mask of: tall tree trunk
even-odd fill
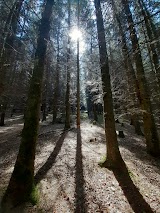
[[[100,4],[100,0],[94,0],[95,7],[96,11],[96,20],[97,24],[98,40],[99,48],[100,60],[101,72],[102,80],[103,92],[104,112],[105,127],[105,131],[107,146],[107,158],[105,162],[104,161],[103,166],[114,168],[120,168],[125,166],[124,162],[122,158],[119,150],[116,132],[115,125],[113,107],[113,102],[111,88],[108,59],[106,46],[105,35],[104,25],[103,20],[101,8]]]
[[[90,119],[92,119],[92,112],[91,114],[92,110],[92,99],[91,101],[92,97],[90,91],[90,87],[88,84],[86,87],[86,92],[85,90],[86,96],[87,107],[88,117]]]
[[[70,36],[68,36],[68,40],[67,55],[67,80],[66,91],[65,104],[66,108],[65,123],[65,129],[69,129],[70,127],[70,52],[71,54],[70,45]],[[68,0],[68,30],[70,33],[70,28],[71,26],[70,21],[71,9],[71,5],[70,0]]]
[[[144,0],[141,0],[141,4],[143,8],[142,8],[145,13],[145,16],[147,16],[143,18],[145,18],[144,20],[146,24],[146,20],[147,21],[151,29],[152,40],[150,42],[154,41],[155,40],[156,40],[155,47],[156,45],[156,49],[158,53],[159,56],[160,54],[160,44],[158,32],[154,23],[153,22],[152,17],[151,19],[151,15],[146,6],[144,2]]]
[[[159,156],[160,154],[160,145],[157,131],[153,115],[151,103],[147,83],[145,76],[144,70],[141,53],[135,28],[134,29],[134,24],[131,12],[129,7],[128,0],[122,0],[123,5],[127,16],[128,25],[129,25],[130,36],[132,44],[132,48],[134,53],[134,57],[136,66],[136,71],[139,89],[139,95],[138,95],[141,107],[143,114],[144,129],[144,133],[146,140],[147,149],[148,153],[149,153],[154,156]]]
[[[44,92],[42,96],[43,97],[42,100],[43,100],[42,103],[43,108],[41,109],[43,109],[42,114],[42,122],[45,121],[46,121],[46,117],[48,114],[47,104],[48,102],[48,93],[49,77],[49,72],[50,62],[47,56],[45,57],[47,57],[46,60],[45,74],[44,79],[45,77],[44,84]]]
[[[118,25],[120,34],[121,35],[122,43],[122,51],[124,59],[124,65],[126,72],[128,83],[130,100],[131,100],[133,108],[134,108],[133,110],[138,107],[139,103],[138,105],[137,98],[139,97],[136,97],[137,85],[136,83],[137,81],[134,69],[130,58],[128,49],[126,39],[125,33],[124,33],[120,19],[117,13],[117,8],[116,8],[114,0],[112,0],[112,4],[114,15]],[[134,126],[135,130],[135,133],[139,135],[143,135],[143,133],[142,133],[139,121],[139,118],[137,114],[135,113],[131,113],[131,122]]]
[[[11,8],[7,17],[6,21],[4,25],[4,27],[2,31],[2,35],[1,44],[0,49],[1,47],[0,51],[0,55],[2,55],[4,50],[5,41],[7,37],[7,35],[10,29],[9,30],[11,22],[14,12],[16,5],[17,2],[15,2]],[[4,8],[2,9],[1,7],[1,11],[4,10],[5,5],[1,6]],[[4,4],[6,3],[1,3]]]
[[[77,127],[80,127],[80,71],[79,56],[79,38],[77,38]],[[80,8],[80,4],[79,0],[78,1],[78,20],[77,27],[79,31],[79,24]]]
[[[156,76],[159,89],[160,92],[160,65],[158,55],[156,51],[156,46],[153,42],[155,38],[154,38],[151,25],[150,20],[147,15],[147,13],[143,8],[143,2],[142,0],[138,0],[139,5],[141,10],[142,15],[143,15],[146,28],[148,37],[149,39],[150,52],[151,54],[152,62],[154,66],[156,72]]]
[[[56,122],[58,107],[59,86],[59,79],[60,73],[59,75],[60,70],[59,63],[60,63],[59,52],[60,51],[59,44],[60,28],[60,23],[58,23],[57,36],[57,47],[58,45],[57,52],[57,57],[56,72],[55,85],[54,89],[53,100],[53,116],[52,123],[54,124]]]
[[[39,36],[37,42],[37,47],[35,55],[35,62],[28,96],[28,100],[26,109],[24,127],[23,127],[21,143],[20,146],[19,151],[12,175],[6,192],[3,198],[3,204],[6,204],[6,206],[14,206],[18,205],[23,202],[30,200],[31,202],[31,195],[34,189],[34,166],[36,143],[37,139],[37,135],[39,123],[39,116],[41,97],[42,83],[44,68],[47,45],[47,42],[49,38],[50,22],[54,0],[47,0],[44,11],[42,15],[41,23],[39,27]]]
[[[3,32],[4,36],[3,46],[2,47],[0,59],[0,97],[4,91],[5,80],[7,71],[10,69],[11,69],[11,63],[12,55],[14,47],[13,47],[17,30],[17,25],[20,14],[20,11],[24,0],[17,0],[15,4],[13,6],[9,14],[8,18],[6,22],[6,25]]]
[[[0,101],[0,105],[3,105],[2,110],[0,110],[1,116],[1,121],[0,125],[4,126],[5,114],[6,108],[8,104],[8,96],[7,98],[5,97],[4,92],[7,88],[6,89],[6,84],[9,82],[6,82],[6,77],[8,73],[8,76],[12,76],[13,74],[12,72],[16,70],[14,69],[12,69],[13,61],[13,55],[14,43],[16,35],[17,29],[17,25],[20,14],[20,11],[24,0],[17,0],[12,7],[8,16],[5,26],[3,30],[3,41],[1,53],[0,58],[0,97],[1,97]]]

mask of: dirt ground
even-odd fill
[[[124,178],[117,174],[107,169],[99,167],[98,163],[105,154],[106,150],[104,132],[104,128],[91,124],[88,120],[83,120],[79,132],[74,126],[69,131],[63,132],[64,125],[60,124],[52,125],[49,120],[40,124],[35,164],[35,181],[39,190],[39,201],[37,205],[33,206],[29,204],[25,206],[13,210],[10,212],[24,212],[28,213],[35,212],[41,213],[45,212],[52,213],[102,213],[128,213],[135,212],[139,213],[150,212],[155,212],[160,213],[160,160],[151,157],[146,153],[144,137],[135,136],[133,127],[125,123],[124,128],[117,124],[117,129],[123,129],[126,138],[118,138],[121,153],[124,160],[127,165],[129,173],[128,179]],[[20,141],[20,133],[23,126],[22,116],[15,116],[14,118],[8,119],[5,126],[0,128],[0,195],[1,199],[6,188],[13,169]],[[140,210],[143,203],[149,210]]]

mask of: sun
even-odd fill
[[[79,29],[75,28],[73,28],[69,34],[69,35],[73,41],[76,41],[78,39],[82,39],[82,33]]]
[[[76,48],[76,43],[75,43],[79,38],[79,48],[80,54],[84,54],[83,53],[85,50],[85,44],[84,39],[82,34],[82,30],[81,32],[78,28],[74,27],[75,28],[72,28],[69,34],[70,37],[73,43],[74,48],[76,49],[77,47]]]

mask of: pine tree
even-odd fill
[[[80,125],[80,70],[79,55],[79,38],[77,38],[77,126],[79,129]],[[78,0],[77,5],[78,9],[77,7],[78,12],[77,19],[78,17],[77,27],[79,31],[79,23],[80,19],[79,21],[80,15],[80,1]]]
[[[137,90],[137,85],[136,83],[137,81],[135,73],[130,56],[129,55],[125,33],[124,33],[120,18],[119,17],[117,13],[117,9],[114,0],[112,0],[113,13],[117,22],[119,28],[119,32],[121,37],[121,41],[122,51],[124,59],[124,64],[128,81],[129,93],[130,99],[132,103],[133,110],[138,107],[137,96],[136,98]],[[131,113],[131,123],[134,125],[135,129],[135,133],[137,133],[139,135],[143,135],[143,133],[142,133],[138,117],[139,116],[135,113]]]
[[[37,47],[35,55],[35,60],[32,78],[30,83],[30,87],[28,97],[27,105],[25,114],[25,118],[24,127],[22,133],[22,137],[18,155],[10,181],[6,192],[3,198],[3,206],[7,207],[19,205],[21,203],[32,199],[31,194],[35,191],[34,182],[34,165],[36,144],[37,138],[37,134],[39,123],[39,116],[41,96],[42,81],[43,77],[44,68],[47,45],[49,37],[50,26],[50,22],[54,0],[47,0],[45,6],[44,13],[43,11],[41,22],[39,28],[39,34],[37,42]]]
[[[134,58],[136,66],[136,73],[138,82],[139,96],[138,94],[140,105],[141,105],[141,109],[143,113],[144,131],[144,133],[146,141],[147,149],[148,153],[149,153],[154,156],[159,156],[160,154],[160,145],[157,131],[156,127],[152,110],[151,102],[149,93],[146,79],[143,65],[141,53],[138,40],[137,34],[135,29],[131,11],[129,7],[128,0],[122,0],[122,3],[124,7],[127,18],[130,34],[131,41],[132,43],[132,47],[134,54]]]
[[[66,108],[65,112],[66,110],[65,119],[65,129],[69,129],[70,127],[70,56],[71,52],[70,45],[70,36],[68,35],[67,57],[67,80],[66,89],[65,104]],[[70,0],[68,0],[68,32],[70,32],[71,25],[70,21],[71,17],[71,5]]]
[[[103,95],[104,111],[105,131],[107,147],[107,158],[105,162],[104,161],[103,166],[114,168],[124,168],[125,165],[120,153],[118,145],[117,137],[116,133],[114,115],[113,108],[113,104],[111,88],[108,59],[106,46],[105,35],[104,25],[103,20],[100,2],[100,0],[94,0],[95,7],[96,11],[96,20],[97,24],[98,40],[99,49],[100,61],[101,73],[102,79]]]

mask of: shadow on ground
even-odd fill
[[[84,188],[85,181],[84,180],[83,168],[82,153],[82,148],[81,131],[79,127],[77,130],[77,140],[76,157],[76,163],[75,168],[76,166],[75,177],[75,185],[76,183],[75,190],[75,213],[83,213],[87,212],[86,203]]]
[[[140,193],[136,186],[134,184],[130,177],[128,172],[126,168],[125,168],[123,172],[122,171],[114,170],[113,171],[114,174],[116,178],[119,183],[120,186],[123,191],[124,194],[133,210],[136,213],[144,212],[145,213],[153,213],[152,209],[151,208]]]
[[[44,178],[46,174],[51,168],[55,162],[56,158],[58,155],[60,151],[63,144],[65,138],[68,132],[69,131],[64,131],[66,132],[63,132],[61,136],[56,143],[56,145],[53,151],[45,163],[38,171],[35,176],[35,184],[37,184]]]
[[[139,159],[142,164],[146,164],[148,168],[148,166],[152,167],[152,168],[156,173],[160,174],[160,159],[152,157],[147,152],[146,146],[141,143],[139,143],[135,138],[143,140],[143,138],[134,134],[134,138],[133,135],[133,134],[129,132],[125,129],[125,138],[118,138],[119,143],[119,147],[122,147],[126,149],[132,153],[134,154],[135,158]],[[101,133],[97,133],[97,138],[99,138],[99,142],[104,144],[105,143],[105,139],[104,134]],[[141,171],[145,176],[149,177],[145,171]],[[132,159],[129,160],[131,161],[135,164],[134,158]]]

